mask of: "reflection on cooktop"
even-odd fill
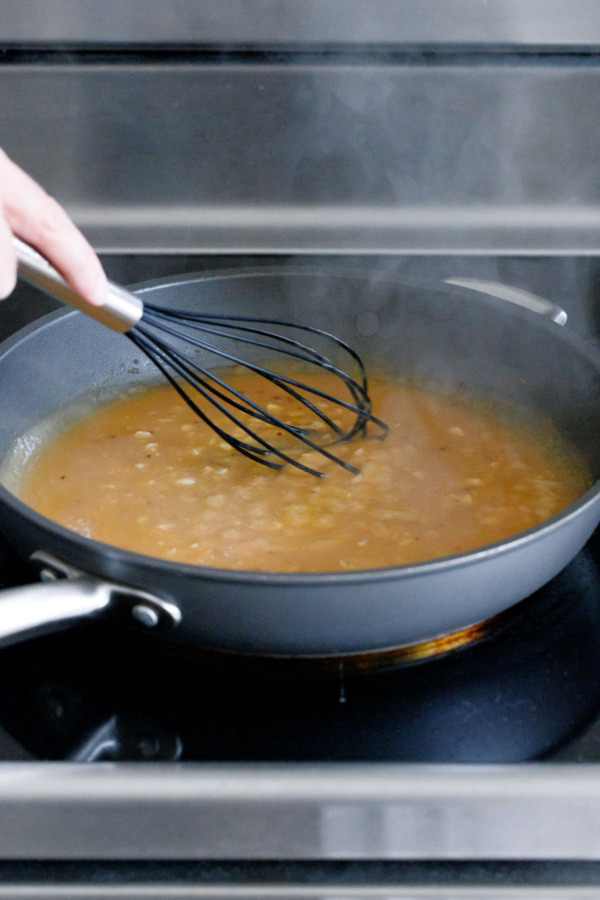
[[[0,759],[34,758],[55,760],[346,761],[510,762],[554,757],[594,718],[600,708],[600,574],[591,549],[587,547],[551,584],[520,605],[506,625],[477,643],[424,662],[378,671],[350,672],[341,665],[333,674],[279,664],[178,654],[155,639],[108,624],[93,624],[0,651],[0,724],[8,737],[0,743]],[[4,551],[4,583],[23,577],[20,566],[7,570]]]

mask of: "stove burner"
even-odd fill
[[[0,652],[0,723],[23,755],[55,760],[321,761],[506,762],[546,758],[555,753],[592,720],[600,707],[600,570],[597,551],[590,544],[562,573],[541,591],[491,621],[447,638],[373,656],[328,661],[326,667],[283,660],[247,658],[222,654],[179,655],[162,642],[108,623],[90,625],[8,648]],[[10,741],[0,741],[0,759],[10,757]],[[6,584],[23,573],[1,569]]]
[[[382,671],[429,661],[490,639],[511,625],[533,608],[540,599],[535,596],[526,599],[484,622],[478,623],[461,630],[427,640],[376,651],[330,656],[281,656],[255,655],[193,647],[175,642],[170,642],[168,638],[162,640],[162,651],[176,658],[183,658],[217,668],[240,669],[244,672],[262,672],[271,676],[284,673],[298,677],[314,675],[334,675]]]

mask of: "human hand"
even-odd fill
[[[40,185],[19,167],[0,148],[0,299],[9,295],[15,287],[17,275],[17,266],[13,243],[13,235],[20,237],[44,256],[76,291],[93,305],[102,305],[108,293],[107,280],[99,260],[95,252],[58,202],[48,195]]]

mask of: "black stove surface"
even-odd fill
[[[538,593],[520,604],[506,621],[479,642],[426,661],[378,671],[347,672],[342,665],[334,674],[204,656],[180,656],[154,639],[108,624],[88,625],[4,649],[0,659],[0,759],[89,760],[511,762],[551,758],[565,754],[600,712],[600,542],[598,534],[562,573]],[[0,545],[0,585],[4,587],[32,580],[29,570],[2,541]]]

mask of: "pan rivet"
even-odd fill
[[[131,611],[133,617],[141,624],[147,627],[156,627],[159,623],[159,616],[155,609],[149,606],[142,604],[136,604]]]

